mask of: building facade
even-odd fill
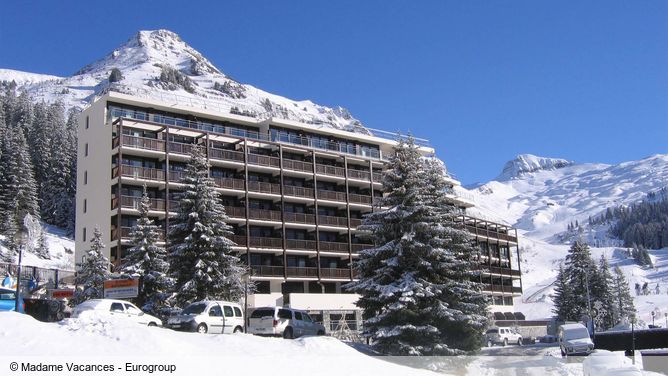
[[[183,186],[179,183],[193,145],[201,145],[211,166],[209,175],[214,179],[234,231],[232,238],[243,259],[249,266],[258,291],[249,298],[249,306],[288,305],[313,311],[339,312],[339,318],[354,314],[357,295],[345,293],[341,286],[356,278],[352,265],[360,251],[371,246],[356,230],[364,215],[374,210],[374,203],[382,194],[381,176],[385,162],[400,136],[380,131],[357,133],[243,112],[236,108],[210,110],[148,98],[142,98],[110,91],[97,99],[81,113],[79,121],[76,235],[76,261],[80,261],[84,251],[88,249],[94,228],[99,227],[104,237],[106,256],[116,265],[131,246],[130,232],[138,217],[138,210],[144,184],[151,199],[151,215],[162,230],[162,243],[178,204],[177,197]],[[512,310],[512,298],[522,293],[516,231],[507,226],[466,216],[465,211],[474,204],[460,194],[449,197],[461,213],[459,219],[479,245],[482,256],[480,265],[485,292],[493,298],[493,310]],[[417,139],[422,153],[431,155],[434,151],[426,140]],[[460,184],[449,177],[453,186]]]

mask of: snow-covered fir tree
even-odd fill
[[[555,309],[560,319],[570,321],[579,321],[586,317],[590,318],[590,310],[595,299],[594,292],[594,286],[595,276],[598,272],[596,265],[591,256],[588,245],[581,240],[577,240],[569,249],[562,275],[562,281],[557,283],[566,283],[571,293],[569,298],[562,297],[563,291],[555,291],[554,299],[555,303]]]
[[[103,298],[104,292],[104,281],[110,277],[110,261],[103,255],[102,250],[105,246],[102,241],[102,233],[96,225],[91,243],[91,248],[85,252],[82,262],[77,265],[78,269],[75,278],[76,289],[73,297],[70,303],[73,306],[90,299],[94,299]]]
[[[236,253],[230,248],[234,243],[227,238],[231,234],[230,227],[226,223],[228,218],[221,203],[213,181],[209,176],[209,164],[200,147],[194,146],[181,183],[184,184],[184,191],[179,194],[179,205],[177,216],[170,222],[169,235],[170,244],[168,249],[171,275],[175,280],[176,304],[181,306],[200,300],[220,300],[239,301],[244,293],[244,276],[247,272]]]
[[[612,313],[613,311],[613,319],[615,323],[617,323],[628,317],[636,313],[633,299],[631,296],[629,285],[620,267],[615,265],[614,272],[612,290],[612,294],[614,299]]]
[[[159,314],[159,309],[166,306],[173,283],[172,279],[167,275],[169,267],[166,250],[157,244],[159,236],[158,227],[148,215],[150,207],[150,200],[147,194],[145,185],[139,208],[139,217],[131,232],[133,248],[130,248],[119,269],[119,273],[140,279],[140,286],[139,295],[134,299],[136,303],[142,310],[150,313]]]
[[[595,322],[598,330],[605,330],[615,325],[612,312],[614,298],[612,293],[613,283],[613,279],[607,259],[602,255],[595,273],[591,274],[592,283],[591,294],[592,308],[596,308],[595,317]]]
[[[572,317],[573,297],[574,293],[567,274],[564,269],[563,265],[560,265],[555,284],[553,299],[554,311],[560,321],[565,321],[570,317]]]
[[[411,137],[406,141],[399,142],[383,176],[383,189],[389,194],[380,200],[379,207],[390,208],[376,211],[366,216],[360,230],[369,232],[376,247],[362,251],[354,267],[358,272],[359,280],[348,284],[346,288],[361,295],[357,304],[364,312],[366,334],[371,338],[374,349],[385,354],[402,355],[441,355],[462,353],[479,349],[479,339],[486,325],[486,300],[478,283],[473,282],[475,266],[473,261],[475,252],[465,231],[454,226],[454,212],[445,199],[446,187],[443,167],[434,162],[425,162]]]

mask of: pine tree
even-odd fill
[[[563,321],[569,320],[573,316],[574,308],[574,293],[566,272],[564,269],[563,265],[560,265],[558,274],[555,283],[554,295],[552,296],[554,307],[554,311],[557,316],[558,320]]]
[[[486,300],[480,291],[480,286],[472,281],[476,267],[472,263],[474,251],[466,232],[453,227],[453,208],[448,207],[445,198],[445,183],[442,169],[431,163],[425,163],[411,137],[407,142],[400,141],[383,177],[383,188],[389,194],[380,200],[380,205],[389,209],[376,211],[368,215],[360,229],[369,233],[376,247],[362,251],[354,267],[358,272],[359,280],[348,284],[346,288],[361,295],[357,304],[364,312],[366,333],[372,338],[374,348],[382,353],[396,355],[433,355],[456,354],[477,349],[480,345],[478,340],[486,323]]]
[[[47,222],[62,228],[67,226],[71,209],[72,202],[69,196],[68,187],[68,181],[71,175],[70,169],[70,159],[73,157],[68,154],[69,146],[67,145],[66,126],[64,116],[64,108],[61,102],[57,102],[48,107],[46,128],[51,136],[49,141],[50,155],[49,163],[46,167],[46,180],[42,182],[42,206],[44,215]]]
[[[50,255],[43,228],[41,230],[38,237],[37,244],[36,248],[34,253],[39,257],[43,259],[50,259]]]
[[[591,274],[591,295],[592,307],[597,306],[597,315],[595,321],[599,329],[605,330],[614,326],[613,313],[614,298],[612,290],[613,288],[613,278],[610,272],[609,265],[607,259],[602,255],[596,272]]]
[[[247,270],[241,263],[238,256],[231,248],[232,242],[225,237],[231,235],[230,227],[226,223],[228,218],[220,201],[213,181],[208,175],[209,164],[199,146],[194,146],[182,182],[186,188],[180,195],[179,207],[177,215],[170,224],[169,233],[170,244],[169,249],[170,273],[175,280],[176,304],[182,306],[198,300],[221,300],[239,301],[244,293],[243,277]]]
[[[157,245],[158,237],[158,227],[148,215],[150,207],[150,201],[145,186],[139,209],[140,216],[132,230],[131,234],[134,246],[129,250],[127,255],[120,267],[119,272],[134,278],[140,278],[141,288],[135,301],[144,311],[155,314],[159,314],[160,308],[167,306],[167,301],[170,295],[169,291],[172,287],[173,281],[167,274],[169,266],[165,249]]]
[[[579,239],[571,247],[567,256],[564,270],[571,287],[574,292],[572,302],[573,308],[566,320],[579,321],[585,316],[589,316],[589,311],[591,302],[592,278],[589,277],[597,272],[596,266],[591,256],[588,245]]]
[[[94,232],[90,249],[85,253],[84,258],[78,265],[79,269],[75,277],[75,285],[77,286],[72,301],[69,303],[73,306],[90,299],[94,299],[103,298],[104,292],[104,281],[110,277],[110,261],[101,253],[105,246],[102,241],[102,233],[96,225]]]
[[[617,265],[614,270],[612,293],[614,298],[613,313],[613,321],[618,324],[623,318],[628,317],[635,313],[635,309],[633,299],[631,296],[629,287],[625,277],[621,269]]]

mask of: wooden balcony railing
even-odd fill
[[[220,188],[238,190],[245,190],[245,180],[223,177],[212,177],[217,187]]]
[[[341,167],[332,166],[319,164],[316,164],[316,173],[321,174],[340,177],[345,177],[345,169]]]
[[[280,168],[280,159],[276,157],[255,154],[249,153],[248,156],[248,164],[264,166],[271,167]]]
[[[328,252],[345,253],[349,253],[349,245],[348,243],[338,242],[334,242],[320,241],[319,244],[319,250],[322,251]]]
[[[214,159],[230,161],[239,162],[244,162],[244,155],[242,152],[222,149],[210,148],[209,151],[209,158]]]
[[[315,216],[312,214],[299,213],[285,212],[284,215],[283,213],[285,222],[305,224],[315,224]]]
[[[346,196],[345,192],[341,192],[324,190],[318,190],[317,192],[318,198],[323,200],[338,201],[345,202],[346,200]]]
[[[362,223],[362,219],[352,218],[350,218],[350,224],[351,228],[355,228],[361,225]]]
[[[350,269],[338,268],[320,268],[320,274],[321,278],[339,278],[350,279],[351,275],[351,273]]]
[[[235,243],[236,243],[236,245],[241,247],[245,247],[247,243],[247,239],[246,235],[232,235],[228,236],[228,240],[229,239]]]
[[[246,218],[246,212],[245,207],[241,207],[225,206],[225,210],[228,217],[235,218]]]
[[[310,188],[300,187],[296,186],[284,185],[283,187],[283,191],[284,195],[289,196],[301,197],[308,198],[313,198],[314,196],[314,190]]]
[[[261,220],[272,221],[276,221],[280,222],[282,219],[281,212],[277,211],[261,209],[249,208],[249,219]]]
[[[350,203],[362,204],[366,204],[369,205],[373,202],[371,196],[362,195],[350,193],[349,196]]]
[[[351,179],[361,180],[368,181],[370,180],[370,172],[366,171],[356,170],[352,169],[348,169],[348,178]]]
[[[194,144],[190,144],[175,142],[168,142],[168,149],[170,153],[175,153],[179,154],[190,155]]]
[[[348,225],[348,221],[346,217],[327,216],[323,215],[319,215],[318,218],[318,224],[324,226],[328,226],[347,227]]]
[[[255,265],[250,265],[254,276],[280,277],[284,276],[284,266],[277,266]]]
[[[248,190],[250,191],[263,193],[274,194],[281,194],[281,190],[279,184],[270,183],[254,181],[249,181],[248,186]]]
[[[128,165],[121,165],[120,172],[122,177],[128,177],[137,179],[154,180],[164,181],[165,177],[165,173],[163,170],[159,169],[141,167],[137,167]],[[112,168],[112,178],[118,177],[119,171],[118,166]]]
[[[141,205],[141,197],[121,196],[120,202],[122,208],[128,208],[132,209],[139,210]],[[151,198],[149,199],[150,207],[149,205],[150,210],[161,211],[165,211],[165,207],[166,203],[164,199],[159,199]],[[112,209],[118,208],[118,198],[114,197],[112,200]]]
[[[519,270],[490,266],[488,267],[484,267],[483,270],[484,272],[488,272],[492,274],[497,274],[507,276],[515,276],[519,277],[521,276],[521,272]]]
[[[306,162],[287,159],[283,158],[283,168],[285,169],[298,171],[312,173],[313,171],[313,164],[311,163]]]
[[[316,241],[312,240],[290,239],[286,239],[286,248],[288,249],[292,249],[307,250],[316,251]]]
[[[488,284],[483,286],[482,290],[484,291],[491,292],[512,293],[522,293],[522,289],[521,287],[509,286],[493,285]]]
[[[318,277],[318,267],[286,267],[286,275],[289,277]]]
[[[267,248],[283,248],[283,242],[282,238],[262,237],[250,237],[250,247]]]
[[[134,148],[164,152],[165,150],[165,141],[151,138],[133,136],[129,135],[122,135],[121,139],[122,141],[122,146]],[[113,145],[114,147],[118,146],[118,137],[116,137]]]
[[[373,172],[373,179],[374,183],[381,183],[382,181],[382,173]]]

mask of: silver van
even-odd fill
[[[192,303],[185,308],[179,315],[169,318],[165,326],[172,329],[202,333],[238,333],[243,332],[244,324],[243,310],[239,304],[225,301],[201,301]]]
[[[256,308],[249,317],[248,333],[257,335],[276,336],[281,336],[287,339],[291,339],[306,335],[325,335],[325,327],[321,324],[314,322],[312,318],[304,311],[289,308],[269,307]]]

